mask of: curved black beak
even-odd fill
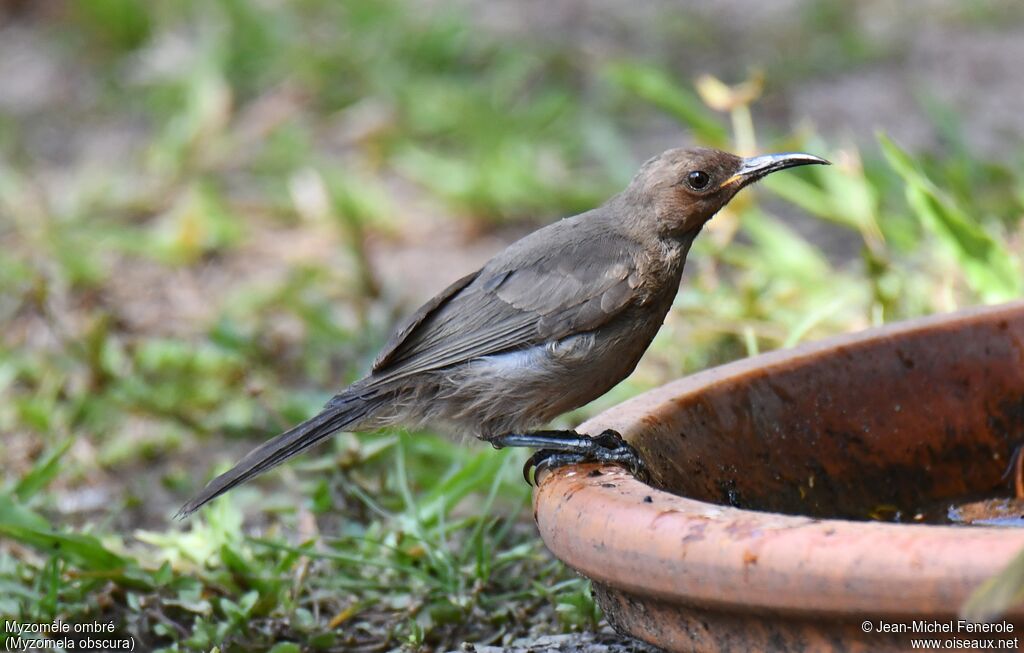
[[[822,165],[831,165],[829,161],[811,154],[790,152],[772,154],[750,157],[743,159],[740,169],[722,185],[726,186],[737,183],[744,186],[754,182],[771,173],[788,168],[805,165],[817,164]]]

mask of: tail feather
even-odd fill
[[[210,481],[202,491],[181,507],[176,516],[179,520],[185,518],[213,499],[315,445],[339,430],[356,425],[369,413],[373,405],[372,398],[350,392],[334,397],[319,414],[262,444],[243,457],[233,468]]]

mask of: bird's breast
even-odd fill
[[[654,303],[664,303],[667,297],[671,300],[678,290],[687,252],[693,239],[689,241],[667,241],[659,240],[642,249],[635,260],[637,283],[637,304],[642,306]]]

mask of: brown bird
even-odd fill
[[[744,187],[773,172],[794,166],[829,163],[810,154],[788,153],[744,158],[712,149],[671,149],[645,162],[626,189],[600,207],[541,228],[509,246],[480,269],[460,279],[422,306],[393,336],[373,364],[371,373],[334,396],[319,414],[254,449],[233,468],[213,480],[178,512],[186,516],[212,499],[340,431],[367,430],[397,424],[412,426],[428,423],[447,430],[471,434],[496,446],[544,447],[526,465],[554,466],[584,460],[618,461],[640,472],[643,466],[633,449],[612,431],[593,437],[569,431],[529,431],[604,394],[632,372],[663,322],[677,292],[687,253],[702,227]]]

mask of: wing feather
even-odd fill
[[[389,381],[426,371],[441,369],[479,357],[522,348],[596,329],[618,314],[635,299],[637,270],[628,239],[600,232],[591,238],[577,238],[570,247],[557,245],[567,239],[553,238],[542,229],[512,246],[476,273],[464,277],[419,309],[409,321],[391,340],[374,365],[372,379],[379,381]]]
[[[419,308],[392,336],[378,355],[372,366],[372,371],[379,371],[392,362],[397,350],[401,347],[413,330],[417,327],[443,304],[448,301],[475,279],[479,272],[478,270],[463,277],[451,284],[444,290]]]

